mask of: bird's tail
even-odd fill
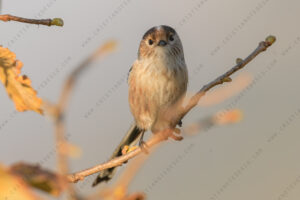
[[[122,155],[122,151],[123,147],[127,145],[130,146],[135,145],[143,132],[143,131],[138,128],[135,124],[133,124],[128,131],[120,143],[115,150],[110,158],[110,160],[114,158],[118,157]],[[102,171],[100,173],[92,185],[93,187],[100,183],[104,181],[109,181],[114,175],[116,171],[117,167],[113,167]]]

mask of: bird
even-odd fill
[[[172,127],[172,120],[175,120],[176,113],[182,108],[183,101],[185,97],[188,83],[188,71],[185,61],[182,42],[174,28],[166,25],[161,25],[150,28],[143,36],[140,43],[138,51],[138,56],[129,71],[128,78],[128,99],[131,112],[134,118],[135,123],[130,128],[118,146],[112,154],[111,159],[122,155],[122,150],[126,145],[130,146],[135,145],[139,140],[139,144],[142,148],[144,144],[143,138],[145,131],[151,130],[154,134],[158,132]],[[99,182],[108,181],[115,175],[116,168],[111,168],[106,170],[101,171],[92,186],[96,186]]]

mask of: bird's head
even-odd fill
[[[181,42],[179,37],[174,29],[170,27],[165,25],[160,25],[162,26],[157,26],[150,29],[145,33],[140,43],[140,45],[138,55],[139,59],[142,59],[156,57],[161,57],[170,56],[176,58],[183,58],[183,50]]]

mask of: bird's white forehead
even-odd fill
[[[158,31],[162,30],[163,28],[161,25],[159,26],[157,26],[156,29]]]

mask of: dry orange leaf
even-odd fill
[[[0,165],[0,200],[34,200],[41,199],[34,195],[33,193],[22,179],[10,173],[9,170],[4,167]]]
[[[21,61],[16,60],[16,55],[8,49],[0,46],[0,80],[4,85],[9,96],[13,101],[17,110],[21,112],[28,110],[31,110],[36,112],[42,114],[43,112],[41,108],[42,103],[42,99],[37,97],[36,92],[31,86],[31,80],[25,75],[20,76],[21,69],[23,65]]]

